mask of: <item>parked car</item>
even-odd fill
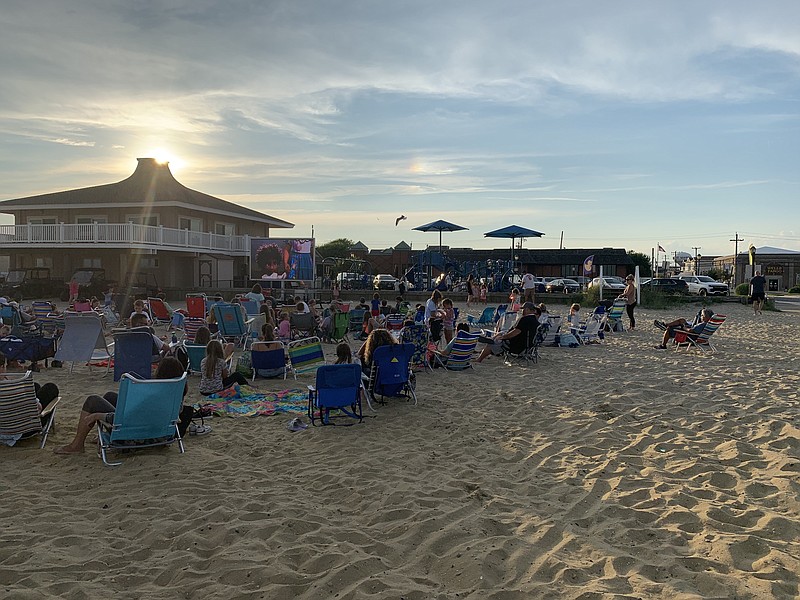
[[[615,276],[604,276],[602,286],[604,290],[621,291],[625,289],[626,285],[623,279]],[[590,282],[588,287],[592,288],[600,285],[601,277],[596,277]]]
[[[62,279],[52,278],[49,268],[38,267],[40,268],[14,269],[9,270],[6,280],[0,289],[0,293],[5,297],[19,300],[30,299],[45,299],[57,297],[60,293],[64,283]]]
[[[642,290],[648,289],[667,294],[671,294],[684,295],[689,293],[688,284],[683,280],[676,278],[654,278],[641,285]]]
[[[337,274],[336,281],[339,285],[340,289],[364,289],[369,285],[365,283],[364,278],[368,276],[353,272],[342,272]]]
[[[546,284],[545,288],[546,292],[553,293],[551,292],[570,293],[577,293],[580,289],[580,284],[576,281],[572,279],[565,279],[555,279]]]
[[[397,279],[393,276],[389,274],[379,274],[374,277],[373,284],[374,290],[379,290],[383,289],[390,290],[394,290],[397,283]]]
[[[683,274],[676,277],[684,281],[688,284],[688,290],[690,294],[697,294],[701,296],[716,295],[728,295],[729,289],[727,284],[719,282],[708,276],[700,275]]]

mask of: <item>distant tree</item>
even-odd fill
[[[729,278],[728,274],[724,270],[716,268],[711,268],[706,274],[713,279],[717,281],[724,281]]]
[[[338,238],[316,247],[317,252],[324,258],[332,257],[339,258],[345,258],[350,257],[350,248],[355,244],[352,240],[345,238]]]
[[[641,277],[652,277],[652,267],[650,257],[642,253],[629,250],[628,254],[635,266],[639,266]]]

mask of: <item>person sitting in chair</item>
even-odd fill
[[[534,340],[539,326],[539,322],[536,316],[537,308],[532,302],[525,302],[521,307],[522,315],[510,330],[504,333],[496,333],[493,337],[489,338],[477,361],[479,363],[492,354],[499,354],[505,350],[514,354],[522,354],[527,348],[530,340]]]
[[[707,322],[713,317],[713,311],[708,308],[702,309],[702,315],[701,319],[697,324],[693,325],[684,319],[677,319],[667,323],[657,322],[658,328],[664,328],[664,332],[661,345],[654,346],[656,349],[665,350],[670,339],[674,338],[677,331],[685,331],[692,335],[696,336],[703,331]]]

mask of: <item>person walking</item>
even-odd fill
[[[629,274],[625,280],[626,284],[625,288],[618,298],[626,300],[626,311],[630,321],[630,329],[635,330],[635,323],[634,310],[637,304],[637,297],[636,288],[633,275]]]
[[[760,271],[756,271],[755,276],[750,281],[750,297],[752,300],[754,315],[758,315],[762,314],[762,310],[766,295],[765,293],[766,281],[764,277],[762,276]]]

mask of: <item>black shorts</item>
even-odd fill
[[[753,301],[759,300],[764,301],[766,296],[764,292],[761,292],[757,293],[753,293],[751,297]]]

